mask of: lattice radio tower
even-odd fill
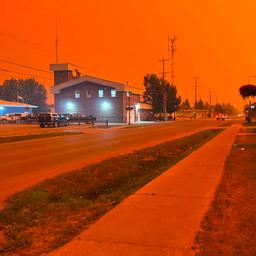
[[[176,43],[177,39],[176,36],[172,37],[168,36],[168,50],[171,61],[170,66],[171,64],[171,85],[174,85],[175,79],[174,63],[174,59],[176,50]]]

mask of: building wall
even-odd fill
[[[61,83],[66,82],[75,78],[73,77],[72,72],[73,71],[65,70],[63,71],[55,71],[54,74],[54,84],[56,85]]]
[[[139,121],[138,112],[136,109],[136,105],[140,102],[140,95],[138,94],[131,93],[131,91],[128,95],[125,91],[123,97],[125,106],[124,107],[124,121],[122,122],[128,122],[129,110],[127,110],[127,108],[129,105],[130,102],[130,106],[134,108],[132,109],[134,110],[130,111],[130,120],[131,122],[135,122]],[[130,96],[130,101],[129,99]]]
[[[55,111],[59,113],[74,113],[89,116],[87,115],[92,115],[96,117],[98,122],[104,122],[107,120],[110,122],[124,122],[125,118],[124,114],[125,114],[124,110],[125,106],[124,102],[125,96],[125,92],[120,92],[116,91],[116,97],[111,97],[111,89],[115,89],[109,87],[93,83],[85,82],[61,90],[59,94],[55,94]],[[105,95],[101,99],[98,94],[98,90],[103,90]],[[80,91],[80,98],[75,98],[75,91]],[[90,97],[87,95],[91,95]]]

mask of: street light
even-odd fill
[[[127,92],[128,100],[128,125],[130,125],[130,113],[131,109],[130,102],[130,92],[131,91]]]

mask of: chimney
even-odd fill
[[[50,64],[50,70],[54,72],[54,85],[58,85],[58,84],[66,82],[73,79],[77,77],[77,72],[73,66],[68,63],[63,63],[65,64]]]

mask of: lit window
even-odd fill
[[[111,97],[116,97],[116,90],[115,89],[111,89]]]
[[[87,90],[86,91],[86,98],[91,98],[92,97],[91,93]]]
[[[80,92],[81,91],[77,90],[75,92],[75,98],[80,98]]]
[[[103,98],[104,96],[104,91],[102,90],[98,90],[98,94],[99,98]]]

